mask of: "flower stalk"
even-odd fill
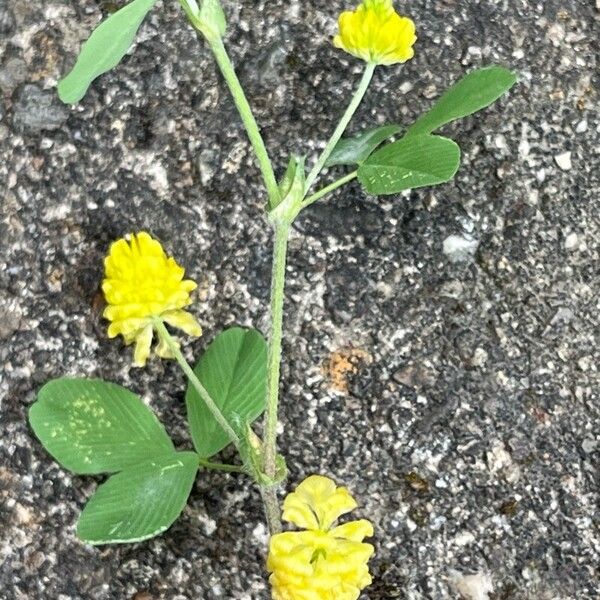
[[[323,169],[328,159],[338,143],[359,106],[367,91],[377,65],[373,63],[368,63],[366,67],[358,87],[347,109],[323,151],[317,160],[306,180],[305,189],[305,195],[309,191],[312,185]]]
[[[230,425],[206,389],[202,384],[185,358],[178,344],[173,338],[160,318],[154,318],[153,324],[161,340],[165,343],[174,359],[176,360],[192,385],[196,390],[219,425],[225,432],[233,444],[239,449],[241,441],[239,437]]]
[[[220,36],[209,40],[209,44],[222,74],[228,86],[245,127],[256,156],[270,201],[274,204],[279,200],[280,194],[271,161],[259,128],[243,89]]]

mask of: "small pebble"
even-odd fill
[[[554,157],[554,158],[557,165],[564,171],[568,171],[572,169],[572,152],[565,152]]]
[[[477,240],[469,236],[450,235],[443,241],[443,251],[452,263],[471,262],[479,244]]]
[[[579,244],[579,238],[577,233],[573,232],[573,233],[568,234],[566,238],[564,243],[565,249],[570,250],[576,250]]]

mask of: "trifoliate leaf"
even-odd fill
[[[61,465],[78,474],[93,474],[118,471],[148,458],[173,452],[173,444],[155,415],[143,403],[138,396],[118,385],[97,379],[62,378],[48,382],[39,392],[37,401],[30,407],[29,420],[35,433],[46,449]]]
[[[369,193],[376,195],[395,194],[405,190],[439,184],[452,179],[460,165],[460,150],[457,144],[451,140],[440,136],[420,135],[403,139],[388,145],[373,153],[358,170],[358,177],[365,190]]]

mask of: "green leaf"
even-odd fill
[[[259,331],[239,328],[231,328],[218,335],[211,343],[194,369],[197,376],[235,431],[243,438],[247,424],[255,420],[265,410],[267,367],[267,345]],[[189,385],[185,396],[192,438],[197,452],[203,458],[207,458],[215,454],[228,445],[229,439],[207,408],[193,386]]]
[[[347,165],[360,164],[382,143],[394,135],[400,132],[401,128],[397,125],[387,125],[366,131],[354,137],[341,139],[335,147],[332,153],[326,163],[326,166]]]
[[[157,0],[134,0],[105,20],[98,26],[84,45],[72,71],[58,83],[58,95],[64,103],[72,104],[76,103],[83,98],[93,80],[118,65],[130,47],[140,26],[146,15],[154,5]]]
[[[29,420],[35,433],[49,453],[67,469],[80,474],[93,474],[118,471],[146,459],[173,452],[173,444],[157,418],[142,402],[137,395],[118,385],[96,379],[62,378],[48,382],[39,392],[37,401],[30,407]]]
[[[456,143],[444,137],[427,135],[420,135],[403,139],[388,145],[372,154],[358,170],[358,178],[367,192],[374,195],[395,194],[408,189],[439,184],[452,179],[458,169],[460,162],[460,149]]]
[[[81,539],[92,544],[137,542],[157,535],[165,531],[177,518],[183,509],[193,485],[198,467],[198,456],[192,452],[172,452],[170,454],[144,461],[110,477],[104,484],[100,485],[85,507],[80,517],[77,528],[77,535]]]
[[[489,66],[469,73],[447,91],[434,105],[429,111],[421,116],[409,129],[406,136],[431,133],[442,126],[455,120],[472,114],[492,104],[518,81],[517,75],[505,68],[498,66]]]

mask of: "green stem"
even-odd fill
[[[238,473],[246,473],[246,470],[241,466],[219,463],[215,463],[199,457],[198,461],[200,466],[209,469],[221,471],[225,472]]]
[[[274,535],[280,532],[282,528],[281,521],[281,512],[275,487],[269,487],[261,486],[260,489],[261,496],[265,509],[265,513],[269,529],[271,535]]]
[[[302,208],[304,208],[315,202],[330,193],[349,182],[356,178],[358,174],[358,171],[354,171],[328,185],[306,199],[302,204]]]
[[[272,204],[276,203],[280,196],[279,189],[263,138],[248,101],[221,38],[219,37],[209,42],[217,63],[230,90],[237,108],[247,131],[248,136],[255,152],[268,194]]]
[[[191,384],[196,390],[217,422],[225,432],[233,444],[239,449],[240,445],[240,439],[228,422],[208,392],[204,387],[183,355],[178,345],[168,331],[161,319],[157,318],[154,321],[154,326],[160,337],[166,344],[174,357],[186,375]]]
[[[271,291],[271,325],[267,380],[267,401],[264,425],[264,471],[267,477],[272,478],[276,477],[277,435],[278,411],[282,337],[284,290],[288,240],[290,227],[289,223],[277,222],[275,226],[275,233],[273,257]],[[269,493],[271,505],[274,497],[276,508],[267,506],[267,513],[272,512],[269,524],[272,531],[275,519],[279,527],[279,513],[274,488],[271,494],[265,489],[262,497]]]
[[[307,178],[305,188],[305,194],[309,191],[315,180],[321,172],[327,160],[336,146],[365,95],[373,76],[376,65],[372,63],[368,63],[359,85],[347,109],[329,141]]]

